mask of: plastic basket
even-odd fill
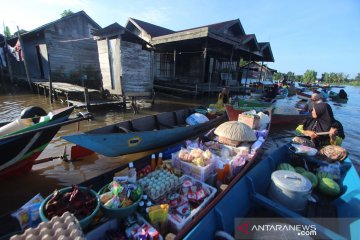
[[[204,167],[200,167],[195,165],[194,164],[183,161],[178,158],[178,152],[173,154],[172,155],[172,160],[171,158],[172,165],[174,168],[178,168],[179,169],[185,174],[193,177],[194,178],[204,182],[209,178],[211,174],[215,172],[216,167],[216,163],[213,159],[211,163]]]
[[[142,198],[143,194],[143,191],[141,187],[141,194],[138,200],[131,205],[126,207],[114,209],[113,208],[109,208],[100,203],[101,211],[106,215],[110,217],[117,218],[124,218],[136,212],[137,208],[138,208],[138,204]],[[99,190],[98,194],[99,196],[104,193],[107,188],[108,190],[108,185],[110,184],[106,184],[104,187]]]
[[[190,214],[187,218],[182,219],[180,222],[175,219],[172,215],[173,214],[168,214],[168,218],[167,219],[169,226],[170,230],[175,232],[176,234],[181,229],[194,218],[196,214],[200,211],[208,204],[211,199],[213,199],[217,191],[217,189],[206,184],[202,182],[201,183],[202,185],[208,188],[211,192],[197,208],[192,210]],[[193,179],[191,180],[195,182],[199,182],[198,180],[191,177],[191,176],[184,175],[179,179],[183,180],[184,178],[188,178]]]
[[[93,212],[88,216],[84,218],[79,221],[81,227],[84,228],[88,226],[99,210],[100,206],[100,202],[99,195],[94,191],[90,189],[84,187],[80,187],[81,186],[78,187],[80,191],[90,191],[90,192],[97,200],[97,204]],[[45,215],[45,207],[47,203],[52,197],[54,193],[52,193],[43,201],[39,209],[39,213],[40,217],[43,222],[48,222],[49,220]],[[57,191],[61,194],[64,194],[71,191],[72,189],[72,187],[68,187],[64,188]]]

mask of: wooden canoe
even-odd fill
[[[289,145],[285,145],[274,152],[266,159],[262,160],[250,171],[242,178],[238,178],[227,187],[224,192],[219,194],[198,216],[177,235],[177,239],[215,239],[215,234],[219,231],[224,231],[232,236],[245,237],[241,239],[253,239],[252,233],[244,233],[238,228],[245,221],[247,217],[260,217],[265,218],[271,216],[276,216],[286,223],[287,219],[292,219],[296,224],[311,225],[316,225],[316,239],[359,239],[360,217],[360,193],[359,189],[360,181],[359,177],[354,167],[349,158],[348,158],[341,164],[341,168],[344,170],[340,181],[342,188],[341,196],[330,198],[323,198],[319,197],[318,203],[309,203],[307,210],[300,214],[271,199],[266,195],[271,181],[271,173],[276,170],[278,164],[291,161],[291,153],[289,150]],[[337,228],[332,229],[323,225],[326,221],[318,222],[314,222],[324,217],[331,217],[335,221]],[[271,239],[281,239],[283,235],[280,231],[277,238]],[[235,225],[236,218],[239,222]],[[250,234],[244,236],[240,234]]]
[[[310,113],[302,113],[298,115],[274,114],[272,114],[272,125],[289,124],[298,124],[310,117]],[[244,112],[246,112],[242,109],[235,108],[231,105],[225,105],[225,107],[228,117],[229,120],[233,121],[237,121],[238,119],[238,115]]]
[[[83,133],[77,133],[61,137],[66,140],[101,154],[105,156],[112,157],[133,153],[146,151],[160,147],[164,147],[181,141],[194,136],[200,135],[220,124],[226,119],[226,114],[217,116],[207,122],[195,125],[187,125],[186,118],[196,111],[193,109],[184,109],[172,112],[165,112],[136,119],[122,122],[103,127]]]
[[[311,99],[311,95],[298,91],[296,93],[298,98],[304,100],[310,100]]]

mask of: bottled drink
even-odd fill
[[[161,153],[159,153],[157,164],[157,168],[162,168],[163,164],[163,159],[162,161],[163,154]]]
[[[156,167],[156,163],[155,154],[152,154],[151,159],[151,170],[154,171]]]
[[[129,163],[128,176],[128,181],[131,183],[135,183],[136,181],[137,176],[136,169],[134,167],[133,162],[131,162]]]
[[[145,205],[143,201],[140,201],[138,207],[138,211],[141,215],[145,216],[145,212],[146,214],[145,209]]]

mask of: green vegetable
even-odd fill
[[[322,178],[327,178],[334,179],[334,176],[332,174],[325,172],[318,172],[316,175],[318,179],[319,182]]]
[[[282,163],[278,165],[277,170],[286,170],[295,172],[295,170],[293,166],[287,163]]]
[[[319,190],[324,194],[330,196],[338,196],[340,193],[340,188],[338,184],[333,180],[325,177],[326,178],[322,178],[319,183]]]
[[[318,184],[318,179],[316,175],[308,171],[304,171],[306,172],[303,172],[300,174],[310,180],[311,183],[313,188],[315,188]]]
[[[295,167],[295,171],[300,174],[303,174],[301,173],[306,172],[306,170],[304,168],[300,167]]]

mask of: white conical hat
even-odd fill
[[[232,140],[244,142],[249,142],[256,141],[257,139],[255,134],[253,130],[247,125],[243,123],[241,123],[237,121],[229,121],[222,124],[216,128],[214,133],[219,136],[222,137]]]

